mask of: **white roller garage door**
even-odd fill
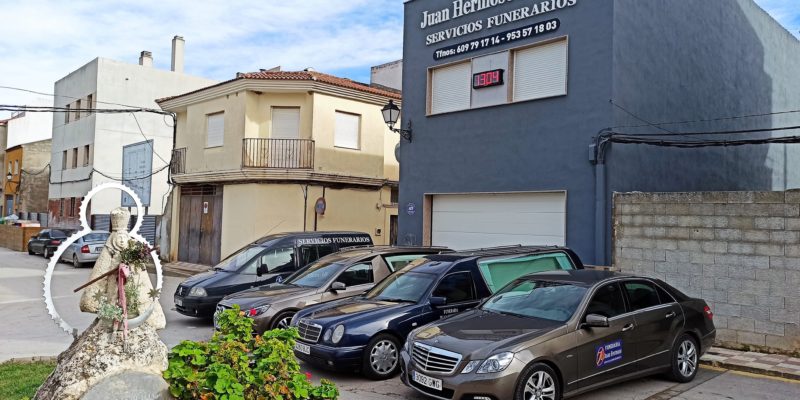
[[[457,194],[437,195],[432,196],[431,241],[433,245],[462,249],[521,244],[526,245],[566,245],[566,192],[549,192],[542,193]]]

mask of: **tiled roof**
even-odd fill
[[[160,99],[156,102],[161,102],[191,94],[197,93],[212,87],[223,85],[234,81],[243,79],[264,80],[303,81],[315,81],[327,84],[356,90],[400,100],[402,97],[400,91],[387,90],[383,88],[375,87],[348,79],[314,71],[258,71],[260,72],[238,73],[236,78],[214,85],[179,95]]]

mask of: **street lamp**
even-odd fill
[[[7,181],[11,181],[11,180],[13,176],[11,173],[8,173],[6,177]]]
[[[394,127],[400,117],[401,111],[397,105],[393,103],[393,100],[389,100],[388,104],[383,107],[381,111],[383,116],[384,121],[387,125],[391,131],[400,134],[400,136],[410,142],[412,141],[412,137],[411,122],[408,123],[408,129],[399,129]]]

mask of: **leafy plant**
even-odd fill
[[[169,355],[169,365],[163,376],[169,382],[171,394],[181,400],[197,399],[208,400],[289,400],[307,399],[318,400],[339,398],[339,391],[333,383],[323,379],[318,387],[310,382],[310,374],[301,372],[300,367],[294,356],[293,350],[298,334],[295,328],[285,330],[279,329],[265,332],[263,336],[253,336],[253,320],[248,318],[236,306],[219,314],[218,323],[220,330],[215,333],[209,342],[185,341],[172,349]]]
[[[120,262],[129,266],[133,269],[135,268],[145,272],[147,264],[151,256],[152,249],[144,243],[132,239],[128,241],[128,246],[120,251],[119,256]]]

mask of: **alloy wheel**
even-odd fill
[[[697,367],[697,352],[696,347],[693,341],[687,339],[682,342],[678,350],[678,367],[680,374],[687,378],[692,376]]]
[[[46,259],[50,258],[49,251],[46,247],[43,251],[43,257]]]
[[[372,347],[370,354],[370,365],[374,371],[382,375],[387,374],[394,370],[398,362],[398,354],[396,346],[390,340],[381,340]]]
[[[80,266],[80,264],[76,255],[73,255],[73,267],[75,268],[79,268]]]
[[[526,383],[525,387],[524,396],[524,400],[555,400],[556,391],[555,380],[547,372],[539,370],[533,373]]]
[[[278,329],[288,329],[290,326],[291,321],[293,317],[293,315],[288,315],[278,321],[277,326]]]

